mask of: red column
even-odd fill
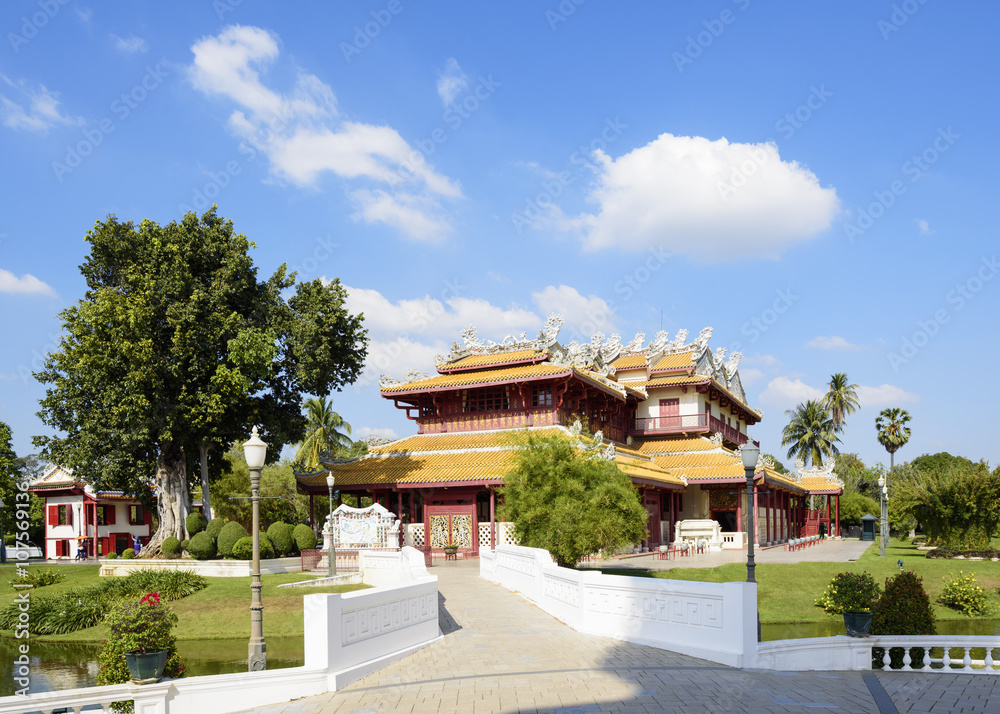
[[[755,545],[759,545],[760,541],[759,501],[757,484],[754,483],[753,490],[753,514],[752,514],[754,526],[754,533]]]
[[[314,498],[313,494],[309,494],[309,521],[310,527],[314,529],[315,525],[314,518]]]
[[[834,534],[835,536],[840,535],[839,516],[839,494],[835,496],[835,514],[836,522]]]
[[[736,513],[737,533],[743,529],[742,520],[742,515],[743,511],[742,506],[742,500],[746,495],[743,493],[738,493],[736,501],[737,504]],[[745,488],[742,490],[745,491]]]

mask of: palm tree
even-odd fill
[[[836,435],[832,418],[820,400],[811,400],[800,404],[793,410],[786,411],[789,421],[782,433],[782,446],[791,445],[787,453],[788,459],[794,456],[807,462],[811,461],[812,466],[820,468],[823,464],[823,457],[840,452],[835,443],[840,440]]]
[[[834,431],[841,432],[847,416],[852,414],[860,407],[857,391],[858,385],[849,383],[846,373],[835,373],[831,378],[828,387],[828,391],[823,400],[823,405],[830,413],[833,423]]]
[[[332,401],[315,397],[305,400],[304,404],[307,414],[307,425],[304,439],[297,449],[296,459],[302,462],[306,468],[314,469],[320,467],[320,455],[324,452],[332,452],[338,449],[349,449],[353,444],[349,436],[352,432],[352,426],[332,409]]]
[[[888,452],[890,456],[890,473],[894,467],[894,453],[908,442],[912,431],[905,425],[912,419],[907,410],[896,408],[888,408],[883,410],[877,418],[875,424],[878,434],[878,441]]]

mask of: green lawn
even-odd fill
[[[249,635],[250,619],[250,577],[245,577],[207,578],[209,586],[191,596],[169,603],[179,621],[173,632],[179,640],[225,639],[244,638]],[[306,588],[278,588],[279,584],[309,580],[314,576],[302,573],[262,575],[262,599],[264,606],[264,625],[266,637],[303,636],[302,595],[325,592],[346,592],[369,587],[364,585]],[[94,584],[98,579],[99,565],[29,566],[48,567],[67,576],[63,582],[36,590],[37,595],[49,595]],[[65,635],[31,636],[42,641],[101,642],[107,634],[103,624]],[[14,591],[9,582],[14,576],[14,566],[0,566],[0,606],[5,606],[14,599]],[[12,636],[12,631],[0,631],[0,636]]]
[[[974,572],[980,585],[991,592],[995,610],[989,617],[1000,617],[1000,599],[996,590],[1000,585],[1000,562],[929,559],[911,543],[891,540],[885,558],[880,558],[876,547],[869,548],[856,563],[841,563],[757,564],[755,572],[758,585],[760,618],[762,623],[837,622],[842,616],[826,613],[814,604],[836,573],[869,571],[882,586],[886,578],[900,572],[896,561],[903,559],[904,568],[920,576],[932,602],[935,618],[939,620],[964,620],[965,616],[936,602],[943,586],[943,577],[963,571],[967,574]],[[697,569],[677,568],[667,571],[643,571],[602,568],[603,573],[709,582],[745,581],[746,577],[746,563],[734,563],[712,568]]]

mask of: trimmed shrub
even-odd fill
[[[865,571],[860,573],[840,573],[835,576],[820,598],[816,600],[814,604],[831,613],[858,612],[871,612],[882,593],[872,575]]]
[[[161,548],[162,552],[166,555],[174,555],[178,554],[180,547],[180,541],[174,536],[169,536],[162,541]]]
[[[119,557],[117,553],[113,551],[108,554],[107,553],[106,559],[111,560],[116,559]]]
[[[201,512],[196,511],[189,514],[184,522],[189,535],[192,536],[205,530],[208,524],[208,520],[206,518]]]
[[[128,548],[122,553],[121,557],[124,559],[133,559],[137,556],[133,548]]]
[[[283,557],[292,551],[294,547],[294,542],[292,536],[293,529],[290,525],[282,522],[275,522],[267,530],[267,535],[274,547],[276,557]]]
[[[180,550],[184,552],[188,552],[188,547],[190,543],[190,539],[188,539],[180,542]]]
[[[238,540],[249,535],[242,525],[236,522],[229,522],[224,526],[217,539],[217,548],[219,556],[226,558],[233,557],[233,547]]]
[[[206,531],[202,531],[194,536],[188,543],[187,551],[196,559],[203,560],[214,558],[217,553],[216,539]]]
[[[300,524],[293,528],[292,536],[297,548],[300,552],[304,550],[315,549],[317,541],[316,536],[312,529],[308,525]]]
[[[993,608],[986,591],[976,582],[975,573],[966,576],[961,570],[958,576],[951,575],[943,578],[945,585],[938,599],[945,606],[957,610],[970,617],[989,614]]]
[[[252,553],[253,541],[251,536],[245,536],[237,541],[233,548],[233,553],[235,558],[245,560],[252,560]],[[261,532],[259,541],[260,555],[262,559],[273,558],[275,552],[271,542],[265,533]]]
[[[873,619],[871,631],[872,635],[936,635],[936,628],[929,598],[923,586],[921,578],[912,572],[904,571],[891,578],[886,579],[884,591],[873,609]],[[904,648],[890,648],[890,667],[897,668],[903,665]],[[920,668],[924,655],[924,648],[910,648],[911,666]],[[873,666],[879,668],[883,667],[884,648],[875,647],[872,652]]]
[[[217,540],[222,530],[227,522],[223,519],[218,517],[211,520],[206,527],[205,530]]]

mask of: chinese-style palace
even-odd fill
[[[738,375],[739,352],[726,357],[726,348],[709,349],[712,328],[706,328],[690,343],[683,329],[672,340],[661,330],[648,345],[641,333],[625,346],[617,336],[595,335],[590,343],[561,345],[557,339],[563,319],[552,315],[535,339],[509,337],[498,343],[479,341],[474,327],[462,332],[463,344],[453,343],[450,355],[436,358],[436,376],[409,371],[403,381],[382,377],[380,392],[416,424],[416,435],[370,448],[368,455],[349,461],[323,461],[324,471],[298,476],[298,491],[312,496],[327,496],[326,473],[333,473],[338,491],[368,497],[400,515],[406,544],[437,549],[453,542],[470,555],[511,541],[512,528],[495,520],[503,477],[515,457],[510,430],[539,429],[577,438],[579,420],[603,442],[602,454],[632,478],[649,516],[645,549],[697,538],[713,548],[745,548],[746,477],[739,449],[748,442],[747,429],[762,419],[762,413],[749,406]],[[820,532],[839,533],[839,495],[842,489],[829,460],[823,469],[805,470],[800,462],[796,473],[780,474],[768,457],[760,457],[756,468],[752,504],[756,543],[769,545]],[[810,501],[823,506],[809,510]]]

